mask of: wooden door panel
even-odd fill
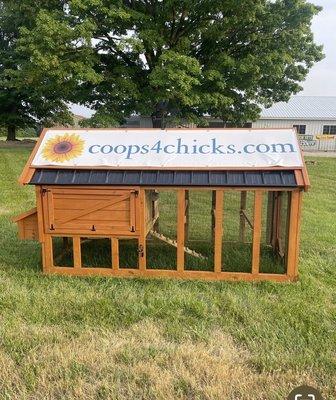
[[[88,234],[137,234],[136,211],[138,200],[136,190],[124,190],[88,189],[87,191],[83,188],[78,189],[56,188],[45,188],[43,199],[46,217],[45,229],[47,233]]]

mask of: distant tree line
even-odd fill
[[[152,115],[153,126],[162,126],[168,121],[186,121],[202,124],[206,115],[239,124],[256,119],[262,105],[269,106],[274,102],[287,100],[291,95],[301,90],[300,84],[314,63],[322,59],[322,47],[315,44],[311,28],[312,17],[321,9],[305,0],[86,0],[9,0],[0,2],[0,127],[6,128],[8,141],[15,139],[17,129],[34,126],[72,123],[67,104],[72,102],[91,107],[96,113],[84,124],[94,127],[118,126],[131,114]]]

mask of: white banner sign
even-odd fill
[[[302,159],[295,131],[291,129],[248,130],[244,129],[212,130],[203,129],[145,130],[128,130],[124,129],[114,130],[54,130],[50,129],[46,133],[32,163],[34,167],[48,166],[71,167],[88,167],[153,168],[218,168],[239,167],[243,168],[256,167],[302,167]]]

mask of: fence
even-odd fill
[[[311,135],[298,135],[300,144],[302,149],[305,151],[322,151],[326,152],[330,151],[332,152],[336,151],[336,136],[334,135],[319,135],[315,136]]]

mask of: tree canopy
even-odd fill
[[[50,61],[48,67],[48,74],[43,74],[43,64],[39,62],[38,69],[31,61],[33,57],[37,61],[36,57],[25,44],[24,33],[35,28],[36,18],[41,8],[46,6],[46,2],[42,1],[25,0],[21,2],[11,1],[0,1],[0,127],[7,128],[7,140],[14,140],[17,128],[36,127],[40,125],[49,126],[55,123],[72,123],[72,116],[66,103],[70,89],[69,85],[61,85],[50,72]],[[59,5],[59,1],[47,1],[48,9],[44,11],[50,13]],[[57,65],[56,71],[60,75],[61,69]],[[56,49],[56,42],[51,45]]]
[[[132,114],[151,115],[154,121],[160,121],[162,117],[200,122],[206,114],[237,124],[257,118],[261,105],[270,105],[276,101],[286,100],[301,89],[300,85],[314,63],[322,59],[322,47],[315,44],[311,30],[311,19],[321,9],[305,0],[86,0],[54,1],[52,7],[40,7],[32,26],[26,25],[20,30],[20,55],[30,61],[22,70],[39,83],[43,77],[54,85],[62,87],[64,98],[93,108],[97,113],[86,123],[96,126],[118,125],[126,117]]]

